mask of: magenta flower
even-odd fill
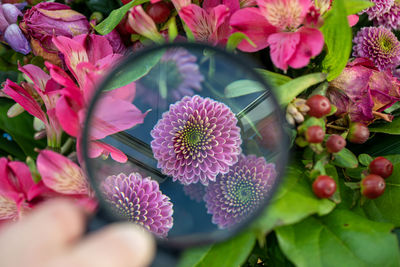
[[[56,105],[56,114],[64,131],[70,135],[80,139],[81,128],[83,127],[85,113],[92,95],[97,86],[102,80],[108,71],[123,55],[113,53],[113,49],[106,38],[102,36],[91,34],[93,35],[80,35],[71,39],[63,36],[57,37],[53,39],[55,45],[64,56],[66,64],[69,69],[74,76],[78,84],[64,71],[60,68],[47,62],[46,65],[49,70],[52,77],[57,83],[63,86],[60,92],[61,95]],[[105,94],[96,110],[96,116],[93,120],[93,125],[90,138],[94,141],[105,138],[107,136],[130,128],[137,124],[142,123],[147,113],[142,113],[137,107],[132,104],[136,91],[134,82],[122,87],[106,93]],[[128,159],[122,152],[106,144],[97,141],[88,147],[94,150],[89,152],[90,155],[106,155],[110,154],[116,160],[120,162],[124,162]],[[77,142],[77,150],[80,151],[79,142]],[[70,118],[65,121],[66,117]]]
[[[388,28],[390,28],[394,30],[399,30],[400,28],[400,4],[396,2],[395,2],[388,11],[382,14],[374,19],[374,25],[382,26]]]
[[[127,219],[144,227],[148,230],[160,237],[166,237],[173,224],[173,205],[170,201],[170,198],[162,193],[159,188],[159,184],[149,177],[144,178],[138,173],[133,172],[127,176],[122,173],[118,175],[108,176],[102,184],[102,190],[106,199],[110,204],[112,209],[122,217]]]
[[[400,64],[400,43],[394,34],[390,30],[383,27],[363,27],[357,34],[354,38],[353,41],[355,44],[353,48],[353,56],[366,58],[374,62],[379,70],[393,69]]]
[[[24,15],[23,19],[20,24],[20,27],[29,39],[34,53],[36,55],[41,56],[46,60],[59,65],[61,64],[61,60],[58,56],[58,51],[52,41],[53,36],[60,36],[71,37],[82,34],[88,33],[90,29],[90,25],[85,16],[73,10],[68,6],[63,4],[51,2],[42,2],[29,9]]]
[[[208,185],[209,181],[215,181],[216,176],[220,173],[224,174],[229,171],[229,167],[236,163],[241,152],[240,146],[242,142],[240,134],[240,129],[237,125],[237,120],[233,112],[224,104],[213,100],[209,98],[203,98],[196,95],[192,97],[185,96],[182,100],[170,106],[170,110],[164,113],[151,132],[151,135],[154,139],[151,144],[154,155],[158,162],[158,167],[161,168],[163,173],[172,176],[174,181],[179,180],[182,184],[187,185],[200,181],[203,185]]]
[[[22,82],[21,86],[9,80],[7,80],[2,91],[23,107],[27,112],[41,120],[45,124],[46,130],[48,145],[52,147],[60,147],[61,143],[62,128],[58,119],[56,116],[56,103],[59,98],[59,93],[61,88],[50,76],[37,66],[30,64],[24,66],[20,66],[19,69],[25,75],[27,82]],[[43,102],[46,108],[46,114],[41,107],[41,102]],[[40,102],[36,101],[37,96],[41,98]]]
[[[231,13],[230,8],[226,5],[219,5],[211,7],[207,10],[198,6],[194,4],[190,4],[182,7],[179,11],[179,15],[183,21],[187,24],[188,27],[192,32],[196,40],[200,42],[207,42],[213,44],[213,45],[222,44],[222,45],[226,43],[231,31],[229,27],[229,20]]]
[[[183,190],[186,195],[190,197],[190,199],[197,201],[195,202],[200,202],[202,201],[206,191],[206,186],[200,183],[192,183],[194,184],[185,185],[183,186]]]
[[[312,57],[317,56],[322,50],[324,43],[323,35],[319,30],[307,24],[305,18],[311,6],[311,1],[307,0],[257,0],[259,8],[245,8],[238,11],[233,14],[230,22],[234,32],[244,32],[256,45],[256,47],[251,46],[245,39],[237,46],[241,51],[252,52],[257,51],[265,48],[269,46],[271,59],[275,66],[285,71],[289,66],[295,68],[301,68],[307,65]]]
[[[263,157],[257,157],[254,155],[245,156],[241,155],[238,162],[230,168],[228,173],[219,175],[214,183],[211,183],[206,189],[206,193],[204,197],[208,213],[212,214],[212,222],[216,224],[221,228],[229,227],[245,219],[254,211],[255,211],[269,193],[276,179],[276,174],[275,165],[271,163],[267,163]]]
[[[46,191],[42,182],[35,184],[32,178],[29,168],[25,163],[16,161],[10,161],[6,158],[0,158],[0,221],[5,220],[17,220],[19,219],[34,206],[34,199],[42,194]]]
[[[383,15],[383,14],[388,12],[393,4],[394,4],[395,0],[370,0],[373,4],[374,2],[374,6],[368,8],[363,11],[364,12],[368,14],[369,21],[370,20],[372,20]]]
[[[390,70],[382,71],[378,70],[371,61],[363,58],[358,58],[347,65],[341,75],[331,82],[328,90],[327,95],[330,100],[338,109],[336,115],[340,116],[349,115],[351,121],[356,121],[368,124],[379,118],[391,121],[392,116],[381,112],[400,100],[400,83],[392,74]]]

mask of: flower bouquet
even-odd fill
[[[43,202],[60,197],[71,199],[90,213],[95,213],[103,199],[120,216],[142,226],[163,240],[173,235],[179,210],[159,180],[151,178],[153,173],[182,188],[185,196],[207,212],[213,226],[221,230],[239,224],[265,200],[271,198],[268,208],[238,235],[224,242],[185,250],[178,266],[398,266],[400,261],[398,238],[400,223],[400,99],[400,44],[400,2],[393,0],[162,0],[70,0],[63,2],[4,0],[0,5],[0,97],[0,223],[18,221]],[[134,79],[104,91],[89,135],[85,136],[86,116],[90,112],[97,90],[116,66],[130,55],[140,54],[152,45],[177,42],[204,43],[232,53],[253,58],[261,66],[253,70],[270,85],[285,119],[278,124],[272,115],[247,124],[256,133],[250,136],[242,124],[239,110],[232,104],[260,91],[255,84],[231,82],[211,98],[204,95],[208,75],[218,69],[210,51],[204,51],[205,61],[187,49],[170,49],[155,57],[146,58],[138,67],[144,69]],[[135,159],[108,139],[131,129],[146,129],[148,143],[138,143],[153,165],[146,173],[128,163]],[[291,156],[283,181],[273,195],[279,162],[254,151],[275,150],[282,135],[288,136]],[[111,163],[99,166],[98,173],[104,176],[95,189],[84,171],[85,159]],[[150,77],[154,73],[166,75],[156,91],[149,90],[157,80]],[[206,61],[208,74],[200,72]],[[251,149],[246,149],[250,139],[253,143]]]

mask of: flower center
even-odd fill
[[[266,4],[264,10],[268,11],[265,15],[268,21],[274,26],[282,30],[286,30],[293,31],[297,29],[302,23],[303,19],[301,15],[302,13],[302,7],[298,0],[282,1],[279,0]]]
[[[393,48],[393,44],[389,38],[385,37],[384,37],[379,40],[379,42],[380,46],[383,51],[387,53],[388,52],[390,52]]]
[[[210,137],[212,130],[207,128],[204,124],[204,121],[199,118],[196,119],[194,115],[190,115],[189,119],[181,129],[175,134],[174,143],[175,153],[179,154],[183,154],[186,159],[190,157],[194,159],[201,156],[201,151],[205,150],[210,149],[209,142],[213,139]]]

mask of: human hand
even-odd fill
[[[149,265],[155,250],[154,242],[150,234],[129,223],[118,223],[110,225],[96,232],[83,236],[85,228],[85,216],[83,211],[70,202],[63,200],[56,200],[45,203],[19,222],[3,226],[0,232],[0,266],[5,267],[90,267],[136,267]]]

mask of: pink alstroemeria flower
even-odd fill
[[[24,108],[27,112],[41,120],[45,124],[48,143],[49,146],[54,147],[60,147],[62,130],[61,126],[56,116],[56,103],[60,95],[60,85],[55,82],[50,76],[37,66],[30,64],[24,66],[20,66],[19,69],[24,74],[25,78],[28,82],[22,82],[20,86],[10,80],[7,80],[4,86],[3,92],[9,96]],[[42,110],[41,106],[42,105],[35,100],[34,95],[38,95],[42,100],[46,108],[46,113]]]
[[[106,73],[123,55],[113,53],[113,49],[105,37],[93,34],[89,35],[84,34],[71,38],[61,36],[53,38],[53,42],[59,50],[64,56],[66,64],[78,83],[78,85],[73,81],[69,75],[57,66],[50,63],[45,63],[50,72],[51,77],[58,83],[64,87],[61,91],[61,96],[57,102],[56,107],[56,115],[60,122],[63,129],[70,135],[78,138],[77,147],[77,151],[80,152],[80,135],[83,125],[87,108],[96,87],[104,77]],[[91,133],[91,137],[92,141],[104,138],[109,135],[131,128],[137,124],[142,123],[147,113],[142,113],[132,102],[135,96],[135,84],[132,83],[106,93],[102,98],[101,107],[97,109],[96,116],[93,121],[93,127]],[[90,155],[106,155],[110,154],[114,160],[121,162],[126,162],[127,157],[120,151],[107,145],[100,145],[100,140],[91,146],[96,152],[89,152]],[[100,147],[103,151],[99,152]]]
[[[238,48],[247,52],[252,52],[260,50],[269,46],[270,50],[271,59],[275,66],[285,71],[289,66],[293,68],[301,68],[307,65],[312,57],[314,57],[321,52],[324,44],[324,39],[322,34],[318,29],[306,24],[305,18],[312,4],[311,0],[257,0],[258,8],[246,8],[239,10],[232,15],[230,22],[234,32],[242,32],[248,36],[256,45],[256,47],[251,46],[245,39],[239,44]]]
[[[37,184],[33,181],[29,168],[25,163],[16,161],[11,161],[4,157],[0,159],[0,221],[7,220],[18,220],[35,205],[33,200],[48,191],[42,181]]]
[[[196,40],[200,42],[207,42],[216,45],[225,45],[231,32],[229,25],[229,18],[234,10],[230,10],[230,6],[223,4],[219,4],[215,1],[209,0],[211,1],[205,1],[202,8],[194,4],[191,4],[180,7],[178,14],[192,32]],[[226,1],[228,2],[232,2],[232,6],[239,8],[239,1]],[[233,4],[237,2],[237,5]]]
[[[327,92],[327,95],[331,102],[337,107],[337,111],[336,115],[349,115],[351,121],[355,121],[370,124],[375,120],[380,118],[388,121],[392,120],[393,116],[382,112],[400,100],[400,83],[392,74],[390,70],[384,71],[379,71],[369,59],[358,58],[348,64],[341,75],[331,82]]]

